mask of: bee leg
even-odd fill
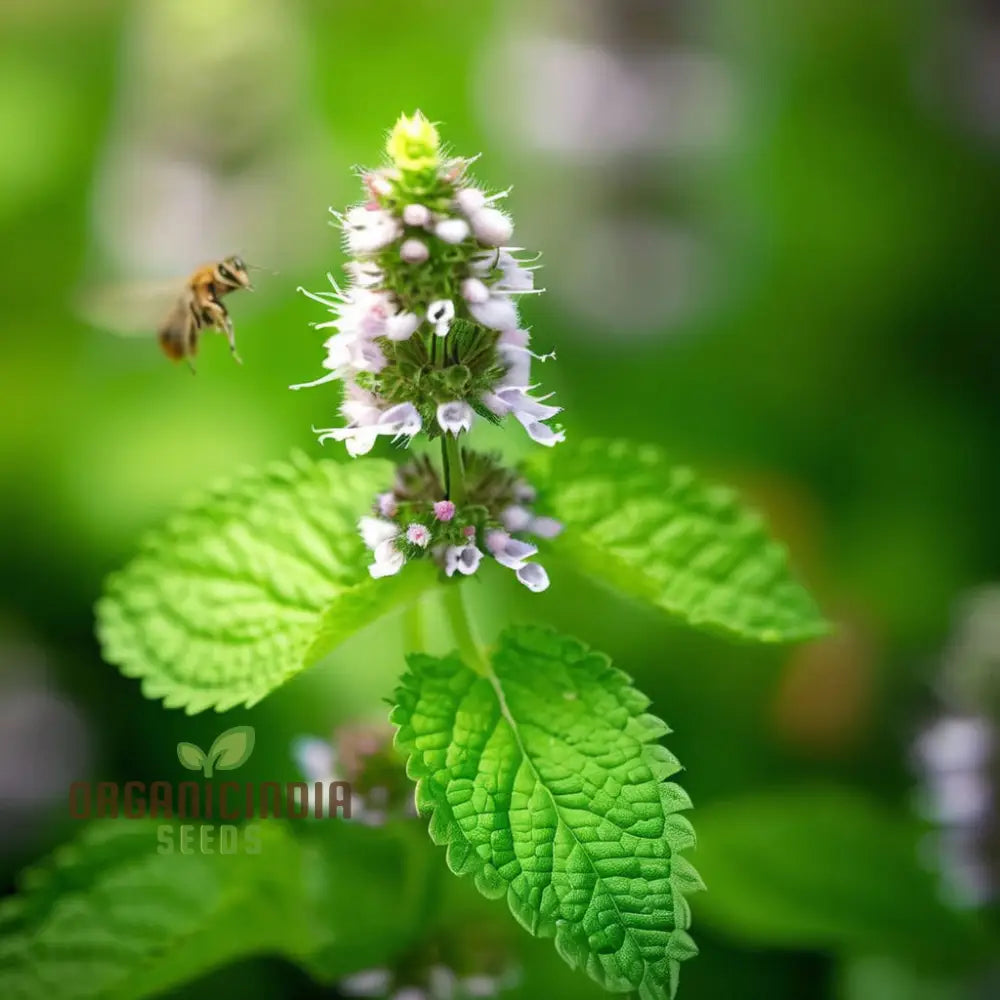
[[[242,365],[243,363],[237,351],[235,340],[235,333],[233,323],[227,314],[223,322],[222,331],[225,335],[229,344],[230,349],[232,356],[236,363]]]

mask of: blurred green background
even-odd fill
[[[559,349],[543,378],[559,394],[569,435],[620,435],[658,443],[708,475],[737,485],[764,512],[838,630],[830,639],[798,649],[756,650],[693,635],[568,576],[539,598],[496,583],[475,593],[484,632],[511,618],[552,623],[612,655],[670,724],[702,843],[693,857],[711,889],[692,901],[701,956],[683,968],[681,997],[907,999],[997,996],[993,918],[996,813],[974,810],[971,839],[985,857],[973,897],[956,889],[932,822],[944,818],[914,764],[913,744],[945,713],[991,719],[983,684],[955,704],[940,685],[962,596],[997,577],[1000,401],[995,329],[1000,307],[1000,5],[986,0],[774,0],[515,0],[472,3],[304,0],[7,0],[0,10],[0,208],[3,333],[0,515],[5,553],[0,583],[0,879],[4,884],[68,836],[63,793],[73,778],[138,779],[174,774],[176,741],[210,742],[219,720],[165,711],[99,659],[91,611],[103,580],[176,502],[216,477],[302,449],[319,455],[310,427],[334,424],[338,390],[285,391],[319,373],[318,308],[294,289],[321,286],[343,258],[325,209],[359,198],[353,165],[377,163],[384,133],[402,110],[424,109],[458,153],[485,153],[475,168],[486,185],[507,187],[521,245],[543,250],[545,294],[524,306],[538,350]],[[160,357],[153,339],[113,337],[88,306],[94,293],[174,274],[233,251],[260,265],[256,293],[231,300],[244,367],[233,366],[221,338],[206,337],[196,378]],[[256,774],[292,777],[291,740],[374,714],[402,667],[402,637],[385,628],[363,635],[253,709],[225,717],[257,726]],[[214,974],[175,995],[320,996],[292,967],[262,957]],[[587,980],[564,969],[549,944],[511,933],[526,997],[599,995]],[[998,784],[988,754],[974,784],[980,799]],[[505,928],[510,919],[499,904],[482,912]],[[996,684],[997,640],[983,656]]]

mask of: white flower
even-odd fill
[[[486,302],[490,295],[489,289],[485,283],[477,278],[471,277],[465,279],[461,285],[461,292],[464,299],[468,302],[477,304]]]
[[[329,742],[316,737],[300,737],[294,741],[292,749],[293,756],[301,773],[309,783],[321,782],[325,784],[338,780],[335,770],[335,754]]]
[[[482,398],[483,403],[496,415],[501,416],[511,413],[525,428],[530,437],[536,442],[550,447],[565,440],[565,432],[552,430],[544,422],[561,412],[562,408],[545,404],[529,395],[527,387],[519,386],[506,386],[484,394]]]
[[[537,593],[546,590],[549,585],[549,578],[544,568],[536,563],[526,563],[516,571],[517,579],[530,590]]]
[[[522,532],[527,531],[533,520],[533,515],[531,511],[519,505],[512,505],[503,510],[500,515],[500,521],[509,532]]]
[[[489,276],[499,269],[500,275],[494,278],[493,286],[495,290],[519,293],[534,291],[533,268],[527,267],[506,248],[479,253],[470,262],[470,269],[474,274]]]
[[[469,236],[469,225],[465,220],[453,218],[442,220],[436,224],[434,231],[438,238],[449,244],[459,244]]]
[[[463,214],[469,216],[481,210],[486,205],[486,198],[483,192],[479,189],[470,187],[461,189],[455,194],[455,204]]]
[[[421,322],[420,317],[413,313],[402,312],[389,317],[385,323],[385,334],[388,339],[395,341],[402,341],[408,339],[417,329]]]
[[[397,574],[402,568],[406,561],[403,553],[398,549],[395,539],[389,539],[380,543],[374,550],[374,562],[368,566],[370,575],[376,579]]]
[[[382,516],[388,518],[394,518],[398,510],[398,505],[396,497],[393,492],[385,492],[380,494],[376,498],[376,504],[379,511]]]
[[[450,300],[434,300],[428,307],[426,316],[428,321],[434,326],[436,336],[442,337],[447,335],[451,323],[455,316],[455,310],[454,303]]]
[[[373,579],[397,574],[405,562],[405,557],[395,544],[401,530],[393,522],[369,516],[359,519],[358,527],[367,548],[373,550],[374,561],[368,568]]]
[[[462,431],[470,431],[473,423],[474,413],[471,407],[462,400],[440,404],[437,409],[437,419],[440,426],[445,432],[457,435]]]
[[[555,518],[543,516],[533,518],[527,530],[531,533],[543,539],[552,539],[556,537],[564,530],[564,525]]]
[[[515,329],[518,323],[518,317],[516,308],[511,300],[505,295],[491,294],[484,302],[469,301],[468,308],[471,315],[479,322],[492,329],[503,331]]]
[[[482,553],[474,544],[470,543],[463,546],[449,546],[445,553],[445,572],[448,577],[453,576],[456,571],[464,575],[470,575],[476,572],[482,559]]]
[[[319,429],[314,428],[320,444],[329,439],[345,442],[348,453],[353,457],[366,454],[371,450],[379,436],[390,435],[394,438],[411,437],[420,431],[422,423],[419,413],[411,403],[398,404],[383,413],[365,403],[355,404],[353,411],[363,417],[346,427]],[[348,408],[346,402],[342,410]]]
[[[431,535],[426,525],[415,522],[408,525],[406,533],[407,540],[412,544],[422,548],[426,548],[431,540]]]
[[[390,244],[402,234],[399,221],[389,213],[380,209],[370,209],[360,207],[349,210],[343,222],[349,249],[354,254],[360,255],[374,253]]]
[[[403,211],[403,220],[406,225],[417,227],[424,227],[430,222],[431,216],[430,210],[426,206],[419,204],[410,204],[405,207]]]
[[[472,213],[470,220],[473,232],[480,243],[492,246],[501,246],[509,241],[513,232],[513,224],[510,218],[498,209],[487,206]]]
[[[351,260],[346,263],[345,269],[354,283],[361,288],[368,288],[381,285],[384,280],[384,276],[380,270],[371,263]]]
[[[392,984],[393,977],[390,970],[381,968],[372,968],[346,977],[337,983],[337,991],[347,997],[384,997]]]
[[[396,537],[399,533],[399,527],[391,521],[371,516],[363,516],[358,523],[358,529],[367,548],[373,550],[381,543]]]
[[[414,238],[409,238],[404,241],[400,248],[400,257],[405,263],[416,264],[422,263],[428,259],[429,255],[429,250],[425,243],[421,240]]]
[[[536,555],[538,551],[537,547],[528,543],[511,537],[506,531],[491,531],[487,536],[486,541],[487,547],[496,560],[502,565],[515,571],[520,569],[532,555]]]

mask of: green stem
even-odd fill
[[[490,676],[490,667],[476,638],[463,596],[461,584],[454,583],[444,588],[443,601],[444,607],[453,636],[463,660],[467,666],[475,672],[484,676]]]
[[[464,470],[459,443],[459,436],[448,433],[443,435],[443,457],[448,498],[457,506],[461,506],[465,500]]]

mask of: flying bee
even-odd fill
[[[187,280],[183,290],[158,330],[158,339],[163,352],[173,360],[186,359],[193,370],[192,358],[196,355],[201,334],[205,329],[213,329],[225,335],[235,362],[242,364],[236,348],[234,327],[228,311],[221,300],[227,294],[239,289],[253,290],[246,265],[239,256],[231,256],[213,264],[207,264],[194,271]]]
[[[155,330],[161,349],[172,361],[186,360],[192,372],[202,333],[210,329],[225,335],[235,362],[242,364],[236,348],[234,327],[231,316],[222,300],[229,293],[242,289],[252,290],[248,265],[238,256],[234,255],[198,268],[182,282],[154,282],[102,290],[85,295],[79,302],[80,309],[86,319],[94,325],[107,328],[124,335],[132,335],[141,331],[149,336]],[[163,309],[170,305],[164,319]]]

